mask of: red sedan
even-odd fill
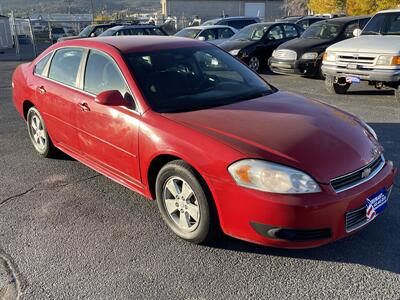
[[[252,242],[276,247],[299,248],[319,246],[349,235],[375,219],[386,207],[396,171],[392,163],[383,157],[383,150],[373,129],[357,117],[317,101],[277,90],[229,54],[205,42],[171,37],[105,37],[86,40],[65,41],[52,46],[31,63],[20,65],[13,74],[13,97],[16,108],[27,123],[28,132],[34,148],[43,157],[54,155],[58,149],[123,185],[152,199],[156,199],[162,216],[169,228],[180,237],[191,242],[200,243],[210,241],[220,229],[226,234]]]

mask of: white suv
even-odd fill
[[[355,38],[343,41],[333,45],[328,48],[324,55],[322,70],[326,77],[325,83],[329,92],[333,93],[342,94],[346,93],[350,86],[361,81],[365,81],[379,89],[384,88],[394,88],[396,97],[400,101],[400,9],[395,10],[388,10],[379,12],[371,19],[362,32],[357,29],[354,32]]]

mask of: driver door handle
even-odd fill
[[[46,92],[46,88],[45,90],[44,86],[40,86],[39,88],[38,86],[38,90],[40,94],[45,94]]]
[[[88,103],[84,102],[80,103],[79,102],[79,106],[83,112],[88,112],[90,111],[90,107],[89,107]]]

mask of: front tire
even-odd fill
[[[350,88],[351,84],[346,82],[341,83],[333,76],[331,76],[327,75],[325,79],[325,85],[328,92],[332,94],[343,94],[347,93],[348,89]]]
[[[205,184],[194,169],[182,160],[175,160],[165,165],[160,171],[156,180],[156,188],[157,204],[164,221],[173,232],[181,238],[187,241],[198,244],[212,241],[216,234],[218,227],[218,223],[212,198]]]
[[[31,107],[27,114],[27,126],[30,139],[35,149],[39,154],[41,156],[46,158],[52,157],[57,153],[56,149],[51,140],[49,136],[43,119],[39,111],[35,107]]]
[[[261,69],[261,64],[260,60],[257,56],[253,56],[249,58],[248,64],[249,68],[256,72],[260,71]]]

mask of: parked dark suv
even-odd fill
[[[345,17],[325,20],[312,24],[298,39],[294,39],[279,46],[269,60],[269,66],[272,71],[276,73],[294,74],[322,78],[324,77],[321,70],[323,55],[328,47],[343,40],[354,37],[353,32],[356,29],[363,29],[370,17]]]
[[[202,26],[215,25],[224,25],[232,27],[236,29],[241,29],[249,25],[260,22],[260,19],[257,17],[225,17],[227,18],[222,18],[210,20],[203,23]]]

